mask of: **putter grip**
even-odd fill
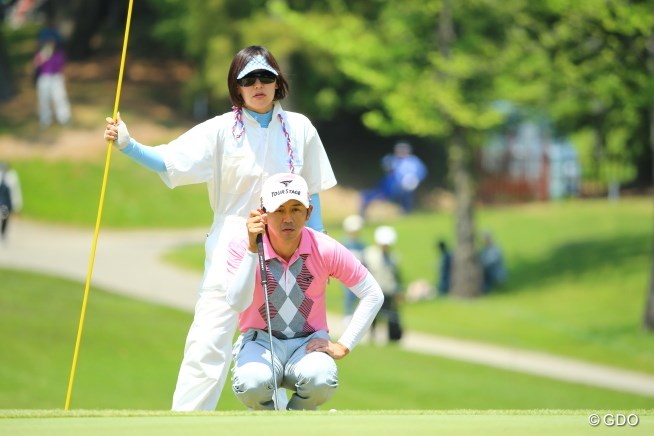
[[[264,252],[263,243],[263,239],[262,234],[257,234],[256,239],[258,254],[258,258],[261,278],[262,286],[264,287],[264,291],[267,292],[266,286],[267,284],[267,276],[265,266]]]
[[[260,260],[262,260],[264,256],[263,241],[262,234],[260,233],[261,234],[257,234],[256,239],[257,248]]]

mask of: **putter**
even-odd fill
[[[265,263],[262,234],[258,234],[256,238],[258,251],[259,269],[260,267],[261,282],[263,290],[266,309],[266,318],[270,342],[271,364],[273,383],[273,401],[276,412],[278,409],[278,403],[279,401],[275,365],[274,366],[275,356],[273,347],[272,332],[268,295],[267,278]]]

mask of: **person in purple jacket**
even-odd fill
[[[36,84],[39,120],[41,128],[45,129],[53,123],[53,114],[57,122],[62,125],[69,123],[71,116],[70,105],[65,85],[64,70],[66,60],[61,39],[56,32],[40,32],[39,37],[39,48],[33,59],[33,63],[36,73]]]

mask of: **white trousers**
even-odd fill
[[[231,362],[232,343],[238,320],[238,314],[227,304],[225,291],[202,290],[195,307],[194,319],[187,336],[184,353],[173,398],[172,411],[211,411],[215,410],[225,383]]]
[[[38,111],[40,124],[45,127],[51,125],[53,121],[53,111],[57,122],[60,124],[65,124],[69,122],[71,117],[71,110],[65,86],[65,82],[63,74],[60,73],[56,74],[41,74],[37,79],[36,88],[37,86]]]

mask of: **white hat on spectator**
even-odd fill
[[[344,219],[343,224],[343,229],[347,232],[355,232],[360,231],[363,227],[364,223],[364,219],[359,215],[350,215]]]
[[[389,226],[380,226],[375,229],[374,235],[374,239],[377,244],[382,245],[393,245],[397,240],[397,234],[394,228]]]

